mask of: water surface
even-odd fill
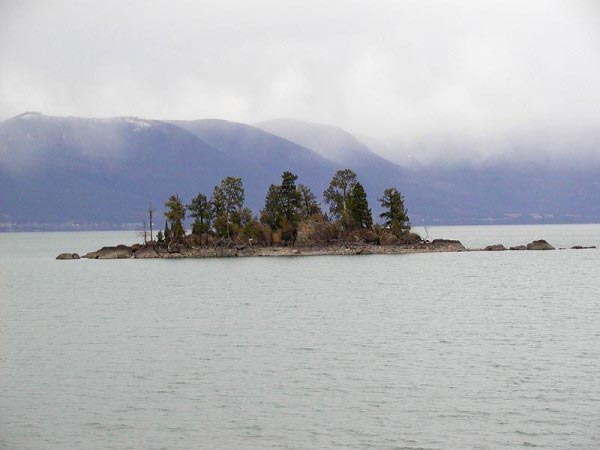
[[[600,287],[598,250],[540,252],[467,253],[192,260],[152,260],[54,261],[60,251],[91,251],[103,245],[140,240],[132,233],[105,233],[36,233],[0,234],[0,445],[10,449],[71,448],[167,449],[208,448],[522,448],[600,448]],[[544,237],[557,246],[600,244],[600,225],[549,227],[466,227],[430,228],[431,237],[458,238],[470,246],[498,243],[513,245]]]

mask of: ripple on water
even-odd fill
[[[528,252],[500,257],[478,253],[389,256],[157,262],[83,261],[57,265],[53,258],[74,238],[67,234],[53,235],[3,236],[0,257],[0,331],[3,351],[0,355],[0,448],[332,448],[522,448],[600,448],[600,349],[598,339],[600,277],[594,276],[600,264],[600,252]],[[23,245],[47,249],[13,261]]]

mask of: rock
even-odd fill
[[[408,232],[400,236],[400,241],[402,244],[413,245],[421,243],[423,241],[420,235],[416,233],[412,232]]]
[[[586,249],[595,249],[598,247],[594,246],[580,246],[579,245],[571,247],[571,249],[577,249],[575,250]]]
[[[525,245],[517,245],[519,246],[514,246],[510,247],[510,250],[517,251],[527,250],[527,246]]]
[[[80,258],[79,254],[75,253],[60,253],[56,258],[56,260],[73,260],[80,259]]]
[[[555,248],[546,241],[544,240],[537,240],[527,244],[527,249],[530,250],[555,250]]]
[[[237,249],[233,248],[224,248],[222,246],[219,250],[218,256],[223,257],[237,257],[238,253]]]
[[[484,250],[487,251],[503,251],[507,250],[505,246],[501,244],[496,244],[494,245],[490,245],[485,247]]]
[[[252,247],[246,246],[240,246],[243,248],[237,248],[237,256],[251,256],[255,253]]]
[[[439,239],[435,239],[428,245],[434,249],[445,250],[450,250],[455,251],[466,250],[466,249],[461,242],[457,240]]]
[[[139,259],[145,259],[158,258],[159,256],[157,252],[151,247],[142,247],[137,250],[134,254],[134,258]]]
[[[103,247],[99,250],[95,252],[91,252],[85,255],[84,254],[84,258],[93,259],[126,259],[132,257],[132,248],[128,246],[124,245],[119,245],[115,247]]]

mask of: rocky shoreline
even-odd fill
[[[310,256],[343,255],[398,254],[449,252],[496,251],[523,251],[556,250],[553,246],[544,240],[538,240],[525,245],[516,246],[507,248],[502,244],[492,245],[479,249],[468,249],[458,240],[437,239],[430,242],[424,241],[413,244],[405,244],[381,245],[362,243],[350,243],[309,246],[269,246],[235,245],[193,246],[181,244],[135,244],[131,246],[123,245],[104,247],[98,250],[81,256],[76,253],[62,253],[57,256],[57,260],[98,259],[155,259],[159,258],[168,259],[195,258],[244,257]],[[575,246],[571,249],[579,249],[596,248],[592,247]]]

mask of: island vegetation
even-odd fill
[[[214,187],[210,198],[204,193],[198,193],[186,206],[178,194],[172,194],[165,203],[165,220],[164,230],[159,231],[155,241],[152,231],[144,243],[161,247],[177,245],[202,246],[278,246],[289,247],[339,244],[349,242],[360,242],[380,245],[385,244],[415,243],[421,240],[419,236],[411,232],[410,222],[402,194],[394,187],[387,188],[378,199],[383,211],[380,215],[381,223],[374,223],[366,192],[355,172],[348,168],[335,173],[323,195],[324,202],[328,209],[326,213],[309,187],[298,182],[298,176],[288,171],[282,172],[280,184],[271,184],[268,188],[263,207],[257,216],[244,204],[245,196],[243,181],[236,177],[227,177]],[[186,217],[192,218],[191,233],[186,235],[184,224]],[[148,218],[151,226],[153,209],[149,208]]]
[[[280,184],[271,184],[267,190],[263,207],[256,216],[245,204],[245,189],[241,178],[229,176],[221,180],[214,188],[210,196],[200,192],[187,204],[174,192],[164,204],[165,226],[154,235],[154,208],[150,204],[144,224],[143,244],[119,245],[88,253],[84,257],[92,259],[215,257],[226,256],[267,256],[365,254],[390,254],[424,252],[457,252],[467,250],[459,241],[442,239],[425,240],[412,231],[404,197],[396,187],[388,187],[377,197],[381,211],[378,221],[374,221],[367,194],[356,173],[349,169],[336,171],[323,194],[325,211],[309,187],[298,182],[298,176],[288,171],[282,172]],[[510,250],[550,250],[554,248],[544,240],[538,240],[527,245],[511,247]],[[77,253],[62,253],[57,259],[80,259]],[[494,251],[507,250],[503,245],[492,245],[480,250]],[[186,218],[191,219],[191,230],[187,234],[185,226]]]

